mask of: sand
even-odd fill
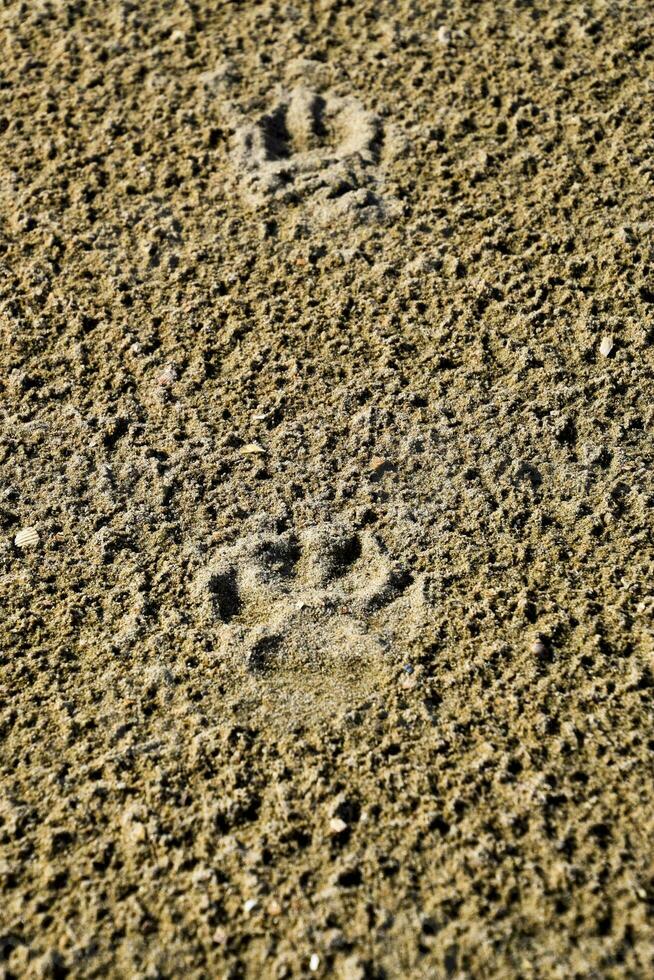
[[[636,2],[274,2],[7,1],[0,12],[0,973],[1,977],[258,978],[646,978],[654,972],[652,539],[654,372],[654,170],[652,4]]]

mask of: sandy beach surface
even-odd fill
[[[3,0],[0,17],[0,978],[334,978],[344,980],[647,978],[654,975],[654,689],[652,504],[654,500],[654,8],[649,1],[245,0]]]

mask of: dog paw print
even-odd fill
[[[343,526],[322,523],[299,534],[264,532],[249,535],[233,546],[227,547],[200,573],[193,584],[193,595],[203,623],[215,629],[219,647],[240,652],[250,670],[259,671],[281,666],[304,669],[321,668],[338,659],[342,666],[350,658],[361,660],[384,647],[383,637],[375,632],[375,615],[398,599],[412,581],[408,572],[390,559],[380,541],[372,534],[359,534]]]
[[[367,221],[381,218],[393,211],[390,202],[383,200],[380,164],[383,140],[383,127],[379,117],[363,108],[356,99],[322,95],[300,86],[282,94],[272,111],[241,127],[237,133],[234,156],[242,187],[254,205],[270,202],[291,205],[312,198],[315,214],[326,222],[339,213]]]

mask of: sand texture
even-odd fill
[[[0,980],[51,978],[431,980],[648,978],[654,975],[654,556],[652,524],[654,443],[654,6],[647,0],[437,0],[296,0],[3,0],[0,14]]]

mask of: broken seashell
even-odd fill
[[[602,339],[599,350],[601,354],[606,358],[608,358],[612,351],[614,346],[613,338],[606,336]]]
[[[30,548],[36,546],[39,542],[39,535],[35,527],[30,526],[22,529],[16,534],[14,541],[15,545],[19,548],[24,549]]]
[[[266,454],[266,449],[258,443],[249,443],[240,448],[241,454],[250,455],[257,455]]]
[[[452,38],[452,34],[450,29],[445,25],[441,25],[438,29],[436,36],[437,36],[438,43],[444,46],[448,46],[451,42]]]
[[[269,902],[267,906],[267,911],[268,915],[275,917],[281,915],[282,911],[281,906],[277,900],[273,898]]]
[[[172,364],[168,364],[159,376],[157,380],[159,385],[166,387],[172,385],[178,378],[178,372],[176,366]]]

